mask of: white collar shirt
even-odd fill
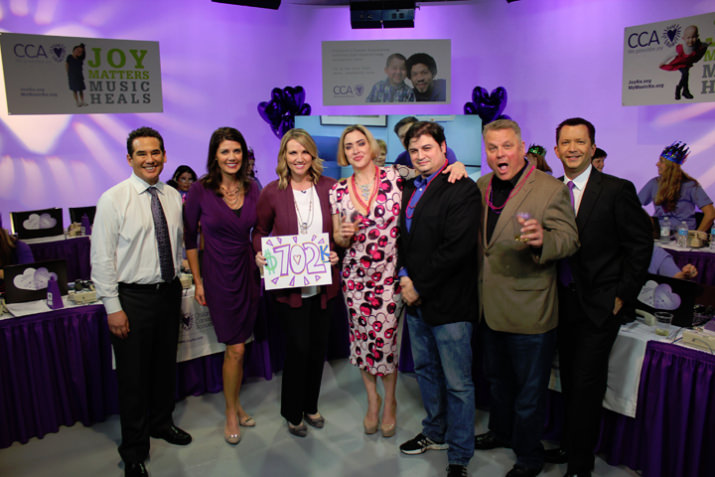
[[[569,179],[565,174],[563,180],[566,185],[570,181],[574,182],[573,194],[574,198],[574,209],[576,216],[578,213],[585,188],[588,182],[592,168],[590,164],[583,172],[574,179]]]
[[[151,195],[148,191],[150,185],[132,173],[129,178],[106,191],[98,201],[91,237],[91,255],[92,277],[98,296],[102,301],[108,314],[120,311],[121,307],[118,296],[118,283],[153,284],[162,282],[158,249],[151,209]],[[171,244],[175,272],[180,271],[183,249],[183,225],[181,196],[176,190],[159,181],[155,186],[166,218]]]

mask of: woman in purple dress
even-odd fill
[[[256,211],[259,189],[248,173],[248,162],[243,159],[247,149],[246,142],[240,132],[232,128],[225,127],[215,130],[210,140],[206,174],[190,188],[184,209],[185,238],[187,258],[195,281],[195,300],[202,305],[208,305],[218,340],[226,345],[223,368],[223,386],[226,410],[224,437],[229,444],[237,444],[241,438],[239,426],[254,427],[256,422],[241,406],[239,395],[243,374],[245,343],[252,335],[257,313],[259,294],[259,282],[258,271],[254,261],[250,235],[257,218]],[[204,238],[204,250],[200,268],[197,243],[199,222]]]

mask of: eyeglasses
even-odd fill
[[[194,182],[194,179],[190,177],[188,178],[181,178],[181,177],[177,179],[177,181],[182,182]]]

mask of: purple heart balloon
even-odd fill
[[[257,108],[260,116],[269,124],[274,134],[280,138],[289,130],[293,128],[295,123],[294,119],[296,115],[309,115],[311,111],[310,105],[305,103],[305,89],[301,86],[292,87],[287,86],[281,90],[280,88],[273,88],[270,101],[259,103]]]
[[[479,115],[485,124],[499,118],[506,106],[507,98],[506,88],[500,87],[495,88],[490,95],[485,88],[478,86],[473,90],[471,103],[466,103],[464,107],[465,114],[475,114]]]

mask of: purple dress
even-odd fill
[[[251,232],[257,221],[256,208],[260,188],[253,181],[246,193],[239,217],[225,202],[212,191],[205,188],[201,181],[197,181],[190,188],[184,208],[184,238],[187,249],[196,249],[199,221],[204,239],[204,247],[201,272],[203,280],[205,297],[219,342],[227,344],[236,344],[245,342],[252,335],[257,313],[257,308],[259,297],[259,278],[251,242]]]

